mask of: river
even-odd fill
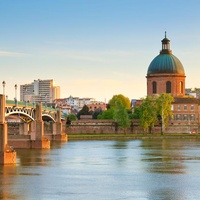
[[[105,141],[77,141],[62,143],[53,143],[50,150],[17,149],[17,162],[15,166],[0,166],[0,199],[29,200],[127,200],[131,199],[142,200],[195,200],[200,199],[200,140],[196,139],[155,139],[153,140]]]

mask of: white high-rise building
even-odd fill
[[[56,99],[60,98],[60,88],[59,86],[55,86],[55,82],[53,79],[47,80],[43,80],[37,79],[39,80],[33,80],[35,81],[29,84],[20,85],[20,101],[26,101],[34,103],[41,102],[48,103],[52,103],[54,99]]]

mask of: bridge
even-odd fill
[[[19,101],[10,100],[6,100],[5,111],[5,116],[6,118],[10,116],[11,115],[15,115],[19,117],[20,119],[26,123],[30,123],[30,122],[35,120],[36,112],[36,105],[35,103],[31,103]],[[51,107],[47,107],[46,105],[42,105],[42,117],[43,121],[51,121],[56,122],[57,112],[57,110]]]
[[[63,132],[61,118],[62,118],[60,109],[55,109],[42,104],[41,102],[36,104],[26,102],[7,100],[5,100],[5,95],[0,94],[0,164],[8,164],[16,162],[16,152],[9,146],[13,146],[15,148],[31,148],[50,149],[50,140],[63,141],[67,141],[67,134]],[[21,122],[19,128],[20,130],[18,135],[12,138],[9,137],[8,132],[8,124],[7,122],[10,116],[16,116]],[[45,121],[51,121],[53,125],[52,132],[48,136],[44,134]]]

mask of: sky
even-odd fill
[[[155,0],[0,0],[0,81],[6,81],[5,91],[9,99],[15,98],[15,91],[14,84],[18,85],[17,94],[19,98],[19,92],[20,85],[30,83],[38,79],[53,79],[61,89],[61,98],[66,98],[70,96],[83,98],[86,97],[94,98],[98,101],[109,101],[115,94],[122,94],[130,99],[138,99],[146,96],[146,76],[148,67],[152,60],[158,55],[161,48],[161,41],[164,37],[165,31],[167,32],[167,37],[171,42],[171,49],[173,54],[180,60],[184,67],[186,75],[186,88],[194,87],[200,88],[200,0],[171,0],[167,1]],[[0,87],[0,93],[3,93],[3,87]]]

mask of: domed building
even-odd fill
[[[162,50],[161,50],[159,55],[154,58],[150,64],[147,71],[147,95],[150,96],[158,94],[167,93],[171,93],[173,97],[180,97],[185,95],[185,74],[183,66],[179,59],[175,56],[173,55],[171,50],[170,49],[170,41],[166,36],[166,31],[165,33],[165,38],[161,41],[162,43]]]

